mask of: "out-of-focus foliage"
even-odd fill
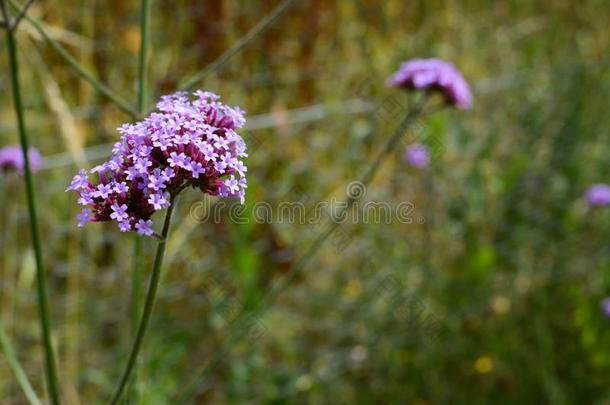
[[[346,224],[258,321],[259,332],[231,347],[219,364],[198,377],[197,373],[223,346],[236,308],[251,308],[284,276],[322,227],[285,221],[232,223],[224,209],[220,223],[194,221],[199,194],[184,194],[170,240],[160,292],[138,373],[139,403],[164,405],[179,396],[195,403],[510,403],[606,403],[610,394],[610,323],[599,311],[600,298],[610,294],[609,211],[587,209],[580,196],[591,183],[610,181],[608,100],[610,96],[610,9],[605,1],[500,1],[309,0],[299,1],[268,30],[199,86],[219,93],[227,103],[241,105],[266,128],[245,132],[250,144],[248,205],[303,201],[309,208],[319,201],[345,198],[345,184],[358,178],[403,114],[407,98],[384,86],[384,80],[405,58],[437,56],[454,62],[473,85],[475,108],[468,112],[443,112],[421,122],[384,166],[366,193],[365,201],[413,204],[412,222]],[[76,229],[74,196],[64,192],[85,149],[117,140],[116,128],[128,118],[76,76],[25,21],[18,35],[28,126],[33,142],[47,157],[48,168],[36,175],[63,394],[69,404],[101,404],[111,392],[126,355],[130,337],[131,238],[105,223]],[[217,57],[274,7],[277,2],[236,0],[153,2],[148,101],[169,92]],[[101,80],[135,102],[139,1],[37,1],[30,14],[46,23],[46,29]],[[33,286],[34,272],[21,179],[1,178],[0,315],[38,392],[42,392],[41,351]],[[16,143],[5,52],[0,55],[0,145]],[[422,172],[407,168],[400,159],[405,144],[424,141],[435,151],[432,168]],[[25,400],[0,356],[0,403],[17,404]],[[346,113],[346,103],[358,98],[369,105],[362,113]],[[146,266],[150,266],[154,242],[146,242]],[[294,108],[322,105],[312,115]],[[184,386],[197,376],[195,391]]]

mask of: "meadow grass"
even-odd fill
[[[610,95],[608,9],[603,1],[425,2],[354,0],[335,2],[298,1],[274,20],[272,25],[197,84],[260,118],[259,127],[243,133],[250,148],[246,210],[249,223],[232,223],[225,209],[220,222],[194,220],[192,208],[202,201],[199,193],[184,193],[175,214],[153,317],[143,346],[137,386],[140,403],[162,405],[178,398],[195,403],[331,403],[515,403],[602,403],[610,396],[610,325],[599,309],[600,300],[610,293],[609,212],[587,208],[581,197],[591,182],[610,182],[607,100]],[[146,102],[117,106],[112,99],[137,100],[142,93],[140,2],[111,1],[90,3],[35,1],[28,15],[112,93],[104,93],[79,76],[25,18],[16,34],[26,120],[32,143],[43,152],[50,166],[35,176],[45,263],[48,271],[61,391],[66,404],[103,404],[114,392],[131,343],[133,240],[106,223],[76,228],[74,195],[63,193],[84,155],[96,164],[95,147],[117,141],[116,127],[138,115],[141,106],[175,90],[232,47],[278,4],[243,0],[151,2]],[[413,204],[412,223],[346,223],[265,311],[251,321],[252,333],[232,344],[214,368],[208,363],[222,350],[237,310],[255,310],[274,285],[282,283],[327,223],[256,222],[251,211],[262,200],[274,208],[287,201],[303,201],[307,207],[332,198],[345,199],[345,184],[358,179],[400,121],[408,97],[384,86],[385,79],[407,58],[436,56],[453,61],[472,85],[475,97],[472,112],[446,111],[426,119],[409,134],[366,189],[365,201]],[[7,334],[36,393],[45,393],[35,289],[35,261],[30,242],[24,186],[3,176],[0,278],[0,314]],[[5,51],[1,52],[0,145],[18,143]],[[422,172],[409,168],[401,159],[404,148],[414,142],[424,142],[434,151],[432,167]],[[4,357],[0,355],[0,397],[9,404],[26,400]],[[156,242],[143,240],[142,268],[147,281]],[[343,102],[356,99],[369,104],[359,113],[345,114]],[[189,390],[184,386],[202,366],[206,371]],[[324,105],[323,113],[303,113],[300,107]]]

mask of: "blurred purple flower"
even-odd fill
[[[605,316],[608,318],[610,318],[610,297],[605,297],[601,302],[601,308],[604,315]]]
[[[0,169],[6,171],[14,170],[22,174],[24,170],[24,164],[21,146],[8,146],[0,149]],[[42,166],[42,157],[36,148],[30,148],[28,154],[31,172],[36,172],[40,170]]]
[[[460,72],[453,64],[445,62],[439,59],[415,59],[402,63],[398,71],[386,81],[387,86],[411,89],[428,89],[441,91],[448,103],[459,109],[467,109],[472,107],[472,95],[468,84]]]
[[[610,186],[603,184],[593,184],[587,191],[585,195],[585,199],[590,206],[605,206],[610,205]]]
[[[153,235],[151,216],[157,211],[167,208],[170,203],[170,198],[189,186],[208,194],[223,197],[239,197],[243,204],[247,185],[243,172],[247,170],[240,159],[247,156],[245,142],[235,131],[246,123],[241,109],[227,106],[219,101],[219,96],[208,92],[196,91],[192,102],[185,91],[162,97],[157,106],[159,112],[153,112],[141,122],[123,125],[118,131],[122,134],[121,140],[115,144],[110,160],[88,172],[81,170],[73,179],[67,190],[75,190],[78,195],[78,203],[87,207],[78,215],[79,227],[87,222],[116,221],[121,232],[136,230],[140,235]],[[98,176],[98,181],[89,181],[90,174]],[[222,156],[220,166],[216,160],[218,156]]]
[[[418,169],[422,169],[428,166],[431,157],[429,150],[426,145],[420,144],[413,144],[407,148],[404,156],[404,160],[411,166]]]

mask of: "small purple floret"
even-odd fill
[[[140,219],[136,225],[135,226],[138,234],[146,236],[152,236],[154,232],[152,228],[152,220],[146,220]]]
[[[79,214],[77,216],[78,221],[78,225],[79,227],[83,227],[86,223],[91,221],[91,210],[87,208],[83,208]]]
[[[406,151],[404,156],[404,160],[411,166],[418,169],[422,169],[428,166],[430,159],[430,153],[426,145],[420,144],[412,144]]]
[[[110,218],[120,221],[126,220],[128,219],[127,208],[128,208],[126,204],[122,204],[120,205],[117,203],[111,204],[111,208],[113,212],[110,214]]]
[[[83,189],[89,186],[88,176],[87,175],[86,170],[82,169],[81,169],[77,175],[75,175],[73,179],[71,184],[66,191],[71,190],[75,190],[75,191]]]

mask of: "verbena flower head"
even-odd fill
[[[428,166],[431,158],[429,150],[426,145],[416,143],[408,147],[406,151],[404,156],[404,160],[411,166],[418,169],[422,169]]]
[[[16,171],[20,173],[24,173],[24,163],[21,146],[8,146],[0,149],[0,170],[5,171]],[[40,170],[42,166],[42,157],[36,148],[30,148],[28,152],[28,157],[31,171],[36,172]]]
[[[610,319],[610,297],[605,297],[601,302],[601,308],[604,315],[606,317]]]
[[[227,106],[219,101],[219,96],[209,92],[195,91],[192,101],[185,91],[162,97],[157,106],[159,112],[154,112],[142,121],[124,125],[117,130],[122,134],[120,142],[115,143],[110,160],[88,171],[82,170],[74,177],[68,190],[75,190],[78,195],[78,203],[84,206],[78,217],[80,227],[89,222],[116,221],[121,232],[134,230],[143,235],[153,235],[151,215],[170,206],[170,199],[186,187],[197,188],[207,194],[223,197],[238,197],[243,204],[247,184],[245,177],[246,167],[241,159],[247,156],[245,142],[235,131],[246,123],[241,109]]]
[[[590,206],[605,206],[610,205],[610,186],[605,184],[593,184],[587,191],[585,195],[585,199]]]
[[[443,95],[448,103],[457,108],[462,109],[467,109],[472,107],[472,95],[468,84],[460,72],[453,64],[437,59],[414,59],[409,61],[402,63],[398,71],[389,78],[386,82],[388,86],[401,88],[421,90],[433,90],[440,91]]]

